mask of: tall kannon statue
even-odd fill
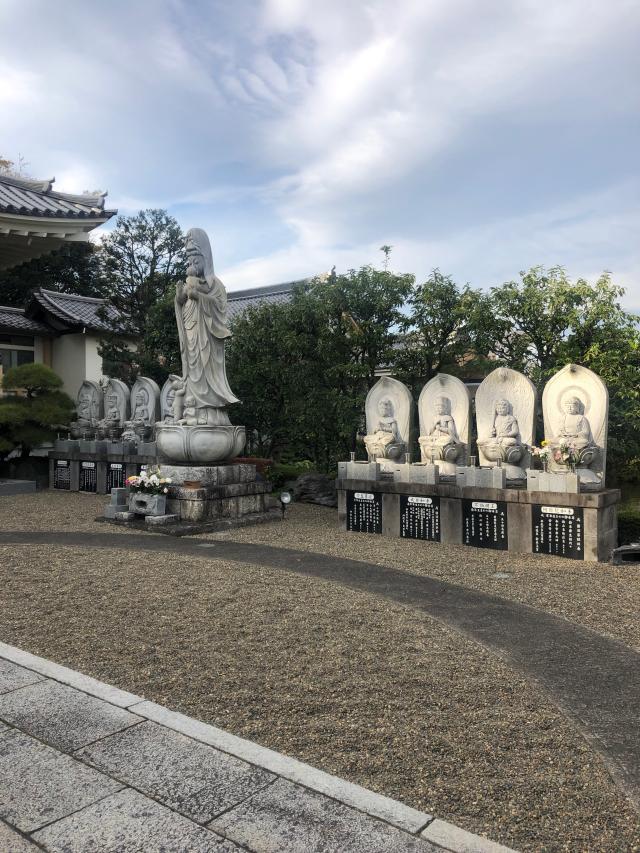
[[[245,428],[232,426],[225,407],[240,401],[232,392],[227,379],[225,364],[225,341],[232,336],[227,326],[227,297],[223,282],[215,275],[210,243],[206,232],[198,227],[187,231],[185,245],[188,263],[186,281],[178,284],[176,291],[175,310],[181,350],[182,376],[172,382],[173,398],[171,418],[156,426],[156,438],[160,453],[168,460],[175,461],[208,463],[228,458],[241,452],[245,442]]]
[[[232,335],[226,325],[227,297],[223,282],[215,275],[210,244],[206,232],[198,228],[193,228],[187,233],[186,246],[188,264],[186,281],[177,285],[175,308],[180,341],[184,390],[185,408],[177,423],[188,425],[213,425],[230,423],[223,407],[239,402],[229,387],[225,366],[225,341]]]

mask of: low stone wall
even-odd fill
[[[620,498],[620,490],[607,490],[596,493],[568,494],[529,491],[522,489],[463,488],[452,485],[427,485],[381,481],[337,479],[339,523],[347,530],[381,534],[388,537],[419,539],[525,553],[543,553],[589,561],[608,561],[617,543],[617,515]]]

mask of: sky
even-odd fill
[[[633,0],[269,0],[0,0],[0,156],[25,159],[30,176],[56,179],[57,190],[108,190],[108,204],[127,216],[147,207],[167,208],[184,229],[203,226],[211,237],[216,271],[230,291],[280,282],[382,262],[381,245],[392,245],[391,268],[425,279],[435,266],[459,282],[488,289],[535,265],[563,265],[570,276],[595,280],[604,269],[627,289],[626,306],[640,310],[640,50],[640,3]]]

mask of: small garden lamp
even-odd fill
[[[280,495],[280,501],[281,505],[282,517],[284,520],[287,505],[291,503],[292,497],[290,493],[284,490]]]

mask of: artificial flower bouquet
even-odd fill
[[[150,470],[144,470],[138,475],[128,477],[125,484],[134,492],[155,495],[168,494],[168,485],[172,482],[171,478],[161,476],[160,468]]]

